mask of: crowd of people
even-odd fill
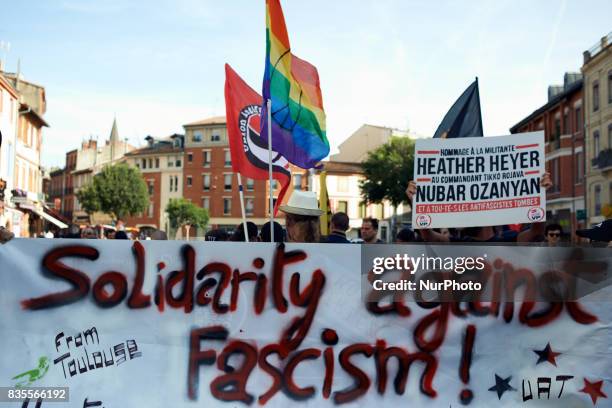
[[[350,241],[346,234],[349,229],[349,216],[343,212],[338,212],[332,215],[329,224],[329,234],[322,236],[321,231],[321,217],[323,213],[314,192],[295,190],[286,204],[279,207],[285,216],[285,229],[277,222],[267,222],[260,229],[252,222],[240,223],[231,234],[222,229],[214,229],[205,233],[205,241],[224,241],[245,242],[265,242],[336,243],[349,243],[378,244],[383,243],[378,234],[379,222],[376,218],[367,217],[362,220],[359,239]],[[409,227],[401,227],[392,241],[398,244],[417,242],[426,243],[449,242],[477,242],[490,243],[499,242],[540,243],[550,246],[557,246],[562,242],[563,228],[558,223],[534,223],[530,224],[459,228],[423,229],[414,230]],[[90,226],[81,227],[74,225],[50,237],[92,239],[143,239],[164,240],[168,239],[165,231],[155,230],[146,236],[127,230],[123,222],[119,220],[116,226],[108,229]],[[608,243],[612,248],[612,219],[603,222],[589,229],[577,230],[575,234],[586,241]],[[0,226],[0,242],[4,243],[13,238],[13,234]],[[416,184],[411,181],[406,191],[407,197],[411,203],[416,191]],[[542,187],[547,188],[551,186],[550,178],[547,173],[542,179]]]

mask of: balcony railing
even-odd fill
[[[601,150],[598,156],[592,159],[592,166],[600,169],[601,170],[612,167],[612,148],[607,148],[609,149]]]

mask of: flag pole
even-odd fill
[[[267,98],[267,112],[268,148],[268,160],[269,182],[269,187],[270,191],[269,196],[270,216],[270,220],[271,242],[275,242],[274,239],[274,210],[273,193],[272,158],[272,128],[271,105],[271,100]]]
[[[243,186],[241,178],[241,173],[237,171],[237,177],[239,188],[239,196],[241,208],[242,221],[243,225],[243,229],[245,238],[245,242],[249,242],[248,232],[246,219],[244,201]]]

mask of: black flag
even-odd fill
[[[478,79],[476,79],[463,93],[457,100],[447,113],[433,136],[435,138],[454,138],[483,136],[483,130],[479,96]]]

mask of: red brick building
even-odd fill
[[[156,139],[151,136],[146,136],[147,146],[127,153],[124,158],[128,165],[139,168],[148,187],[150,202],[148,209],[143,213],[133,217],[128,217],[124,220],[128,226],[138,227],[142,230],[148,227],[152,229],[160,229],[170,232],[169,223],[165,209],[170,199],[183,197],[183,153],[184,135],[174,134],[164,139]]]
[[[76,168],[77,156],[77,150],[75,149],[66,153],[65,166],[63,169],[56,170],[50,173],[50,179],[49,200],[53,205],[54,209],[60,213],[66,220],[72,220],[75,200],[75,195],[73,181],[73,172]]]
[[[517,133],[544,130],[546,145],[545,149],[547,171],[551,174],[553,186],[547,193],[547,217],[548,223],[558,222],[563,228],[566,235],[571,234],[572,241],[575,241],[574,231],[585,226],[585,192],[584,188],[585,166],[584,138],[583,83],[582,75],[577,73],[566,73],[564,77],[564,85],[550,86],[548,92],[548,102],[515,125],[510,129],[510,133]]]
[[[209,210],[210,219],[207,229],[223,228],[232,231],[242,220],[237,176],[233,173],[225,117],[221,116],[206,119],[184,125],[185,133],[185,148],[183,178],[183,197]],[[257,180],[242,178],[244,190],[245,210],[247,219],[260,226],[269,221],[269,193],[267,180]],[[303,189],[308,189],[308,180],[303,169],[291,167],[293,181],[299,180]],[[293,190],[293,182],[285,195],[285,202],[289,197]],[[275,181],[274,197],[278,195],[280,185]],[[279,213],[278,223],[284,224],[283,214]],[[193,235],[202,236],[204,231],[200,231]]]

